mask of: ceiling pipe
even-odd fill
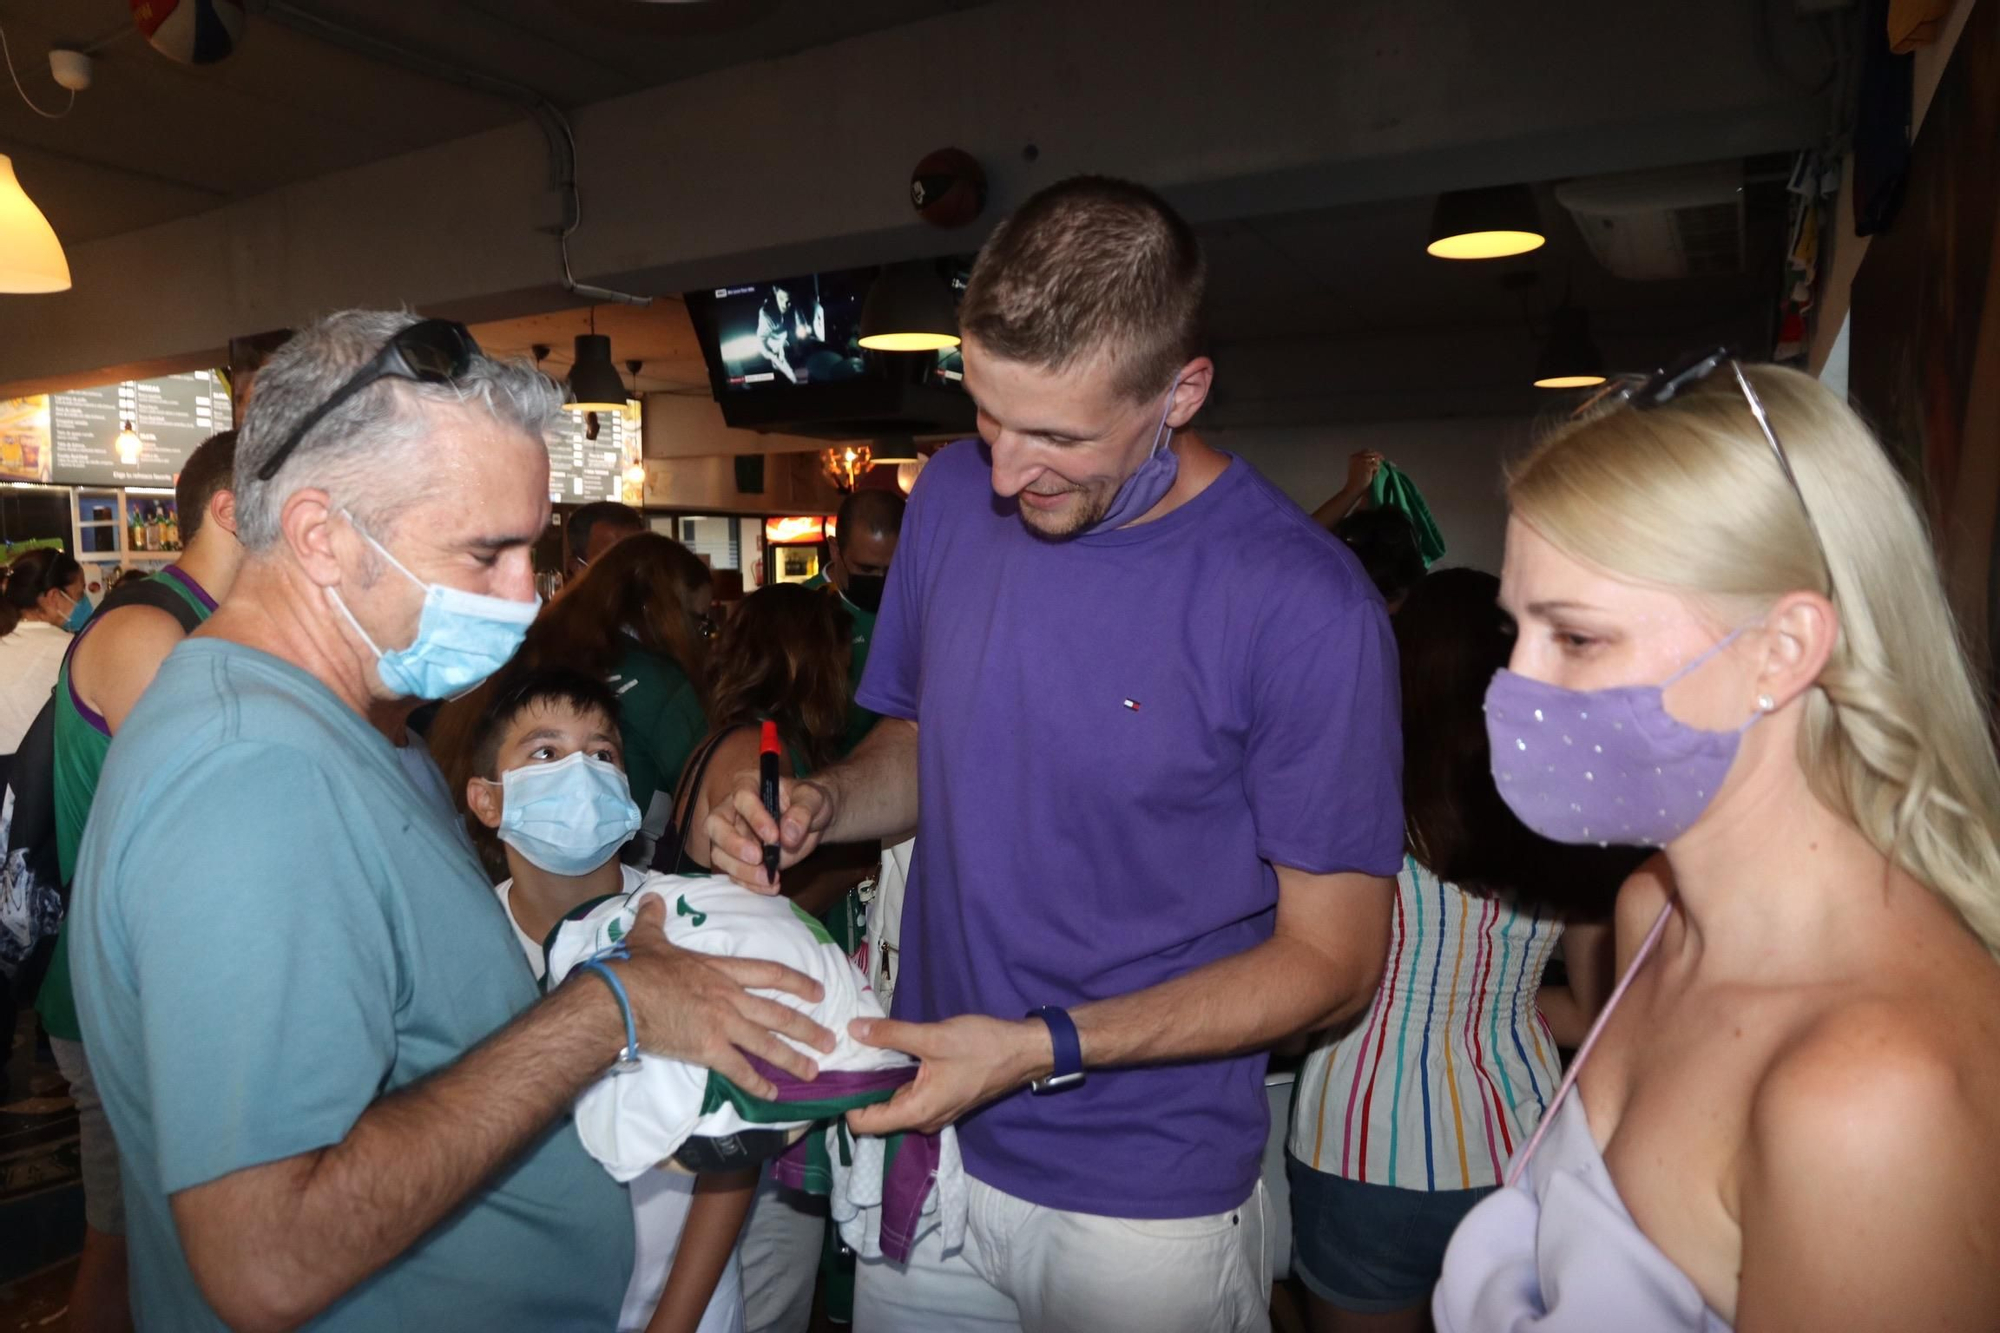
[[[527,112],[543,132],[548,148],[553,183],[563,194],[564,214],[562,225],[554,230],[561,254],[563,287],[573,294],[594,302],[610,302],[641,306],[651,305],[653,297],[611,290],[575,280],[568,244],[582,221],[581,195],[577,179],[575,134],[567,114],[536,89],[513,80],[464,67],[313,12],[287,0],[270,0],[262,15],[297,32],[368,58],[509,102]]]

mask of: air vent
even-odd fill
[[[1579,179],[1555,186],[1555,196],[1572,214],[1585,241],[1605,270],[1627,280],[1658,280],[1742,271],[1745,261],[1741,163],[1727,163]]]

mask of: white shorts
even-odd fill
[[[1172,1220],[1122,1219],[1041,1207],[971,1179],[964,1250],[947,1256],[936,1227],[920,1238],[906,1266],[879,1259],[858,1264],[854,1327],[871,1333],[938,1333],[942,1330],[1015,1333],[1267,1333],[1271,1267],[1266,1250],[1270,1219],[1262,1182],[1240,1208],[1210,1216]]]

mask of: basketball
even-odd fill
[[[211,64],[226,58],[235,48],[245,20],[245,11],[241,0],[130,0],[134,23],[155,49],[178,62],[199,65]]]
[[[918,163],[911,176],[910,195],[913,208],[926,221],[939,227],[952,228],[963,226],[977,218],[985,206],[987,190],[985,173],[977,160],[963,150],[948,148],[931,152]]]

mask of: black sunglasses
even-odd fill
[[[1629,376],[1606,387],[1579,407],[1575,415],[1580,416],[1599,408],[1625,403],[1643,411],[1670,402],[1684,390],[1726,367],[1798,502],[1831,580],[1831,565],[1827,559],[1825,545],[1788,456],[1770,420],[1768,412],[1734,354],[1724,346],[1692,354],[1645,378]]]
[[[432,319],[415,323],[394,334],[373,357],[312,412],[307,415],[255,474],[260,481],[271,480],[310,432],[331,412],[373,383],[385,378],[402,378],[428,384],[449,383],[464,375],[481,351],[469,331],[461,322]]]

